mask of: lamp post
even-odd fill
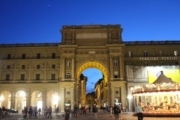
[[[132,100],[133,96],[132,95],[128,95],[127,97],[128,101],[128,111],[131,111],[132,113]]]

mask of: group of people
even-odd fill
[[[33,117],[33,115],[36,119],[37,115],[41,116],[40,115],[42,111],[41,108],[37,108],[37,106],[31,106],[29,107],[27,106],[25,107],[24,108],[22,111],[24,119],[25,118],[27,117],[27,114],[29,114],[29,117]],[[47,107],[47,105],[44,109],[44,113],[45,117],[50,118],[52,118],[52,107],[51,106]]]
[[[24,116],[22,117],[26,118],[28,113],[31,118],[32,116],[37,117],[37,114],[39,114],[40,116],[41,108],[38,109],[37,106],[29,106],[31,107],[25,106],[23,110],[22,111],[22,112]]]
[[[9,113],[5,108],[3,105],[2,109],[0,106],[0,117],[4,117],[8,115]]]

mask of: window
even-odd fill
[[[55,67],[54,63],[52,66],[53,70]]]
[[[71,78],[71,74],[69,73],[67,73],[66,76],[67,79]]]
[[[7,69],[10,69],[10,65],[7,65]]]
[[[7,59],[11,59],[11,54],[8,54],[7,57]]]
[[[22,69],[25,69],[25,65],[22,65]]]
[[[130,58],[131,56],[132,58],[132,52],[130,50],[128,54]]]
[[[159,55],[162,56],[162,51],[159,51]]]
[[[117,66],[118,64],[118,62],[116,61],[114,61],[114,66]]]
[[[37,65],[37,69],[40,69],[40,65]]]
[[[36,80],[40,80],[40,74],[36,74]]]
[[[69,68],[70,66],[70,62],[68,60],[67,65]]]
[[[22,59],[25,59],[26,58],[26,54],[22,54]]]
[[[51,74],[51,80],[55,80],[55,74]]]
[[[40,59],[40,53],[37,53],[37,59]]]
[[[148,63],[146,61],[145,66],[148,66]]]
[[[147,51],[144,51],[144,57],[147,57],[148,55]]]
[[[114,78],[118,78],[118,71],[114,71]]]
[[[10,80],[10,74],[6,74],[6,80]]]
[[[24,80],[25,80],[25,74],[21,74],[21,78],[19,79]]]
[[[174,56],[177,56],[178,55],[178,51],[174,51]]]
[[[55,58],[56,56],[56,54],[54,53],[52,53],[52,58]]]

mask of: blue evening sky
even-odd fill
[[[122,37],[123,41],[128,41],[155,40],[180,40],[180,0],[0,0],[0,44],[33,43],[61,43],[61,36],[60,31],[63,25],[79,25],[102,24],[104,25],[109,24],[120,24],[123,29]],[[91,75],[98,73],[91,70]],[[101,72],[99,76],[102,77]]]

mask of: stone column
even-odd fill
[[[26,106],[30,107],[31,105],[31,96],[30,89],[28,89],[26,95],[27,95],[26,98]]]
[[[114,99],[115,101],[114,95],[114,91],[115,93],[114,88],[111,87],[111,96],[110,94],[111,98],[111,105],[113,106],[115,102]]]
[[[122,106],[126,106],[126,98],[127,100],[126,93],[125,86],[122,86],[121,89],[121,98]]]
[[[12,77],[13,81],[17,81],[16,74],[16,69],[17,65],[18,64],[14,63],[14,67],[13,78]]]
[[[120,73],[120,80],[123,80],[124,76],[124,71],[123,73],[124,69],[124,62],[122,57],[119,57],[119,61],[120,65],[119,63],[120,67],[119,65],[120,71],[119,75]]]
[[[109,77],[111,81],[114,77],[113,74],[113,64],[112,57],[110,57],[110,77]]]
[[[45,63],[44,68],[45,66],[44,71],[44,81],[47,81],[47,63],[45,61],[44,65]]]
[[[11,108],[14,109],[15,109],[15,89],[12,89],[11,96]]]
[[[74,88],[71,88],[71,110],[73,110],[74,106],[74,92],[75,94]]]
[[[44,109],[47,105],[47,93],[46,89],[43,89],[42,98],[43,104],[42,102],[43,106],[42,104],[42,109]]]
[[[28,81],[31,81],[31,69],[32,63],[30,61],[29,66],[29,70],[28,77]]]
[[[72,58],[72,70],[71,71],[72,75],[72,79],[74,79],[74,58]]]
[[[62,57],[60,60],[61,67],[60,68],[60,75],[62,79],[65,79],[65,58]]]
[[[64,109],[65,103],[65,88],[60,88],[60,94],[59,107],[61,110],[61,112],[64,112],[65,107]]]

